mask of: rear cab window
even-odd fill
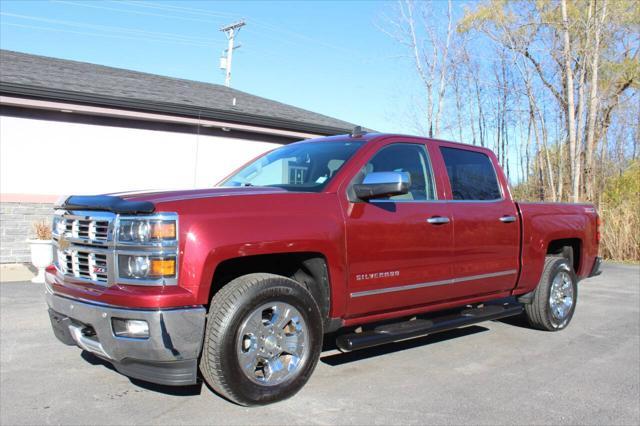
[[[498,200],[502,199],[502,195],[493,164],[489,156],[481,152],[455,148],[445,147],[440,147],[441,152],[447,172],[451,189],[453,200],[488,201]]]

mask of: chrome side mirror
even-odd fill
[[[354,184],[353,188],[356,196],[362,200],[367,200],[398,195],[407,194],[411,184],[410,174],[406,172],[373,172],[366,175],[361,184]]]

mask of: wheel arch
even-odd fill
[[[207,306],[218,291],[234,279],[247,274],[260,272],[270,273],[287,277],[303,285],[312,295],[318,305],[324,321],[325,329],[329,328],[331,321],[332,295],[330,273],[326,256],[319,252],[288,252],[280,253],[262,254],[229,258],[218,263],[215,267],[209,292]]]
[[[580,238],[563,238],[549,241],[546,252],[547,255],[559,255],[568,259],[573,267],[576,274],[579,274],[582,258],[581,254],[582,242]]]

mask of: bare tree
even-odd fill
[[[567,128],[569,148],[570,173],[571,179],[571,200],[575,202],[579,199],[579,165],[578,148],[576,142],[575,120],[574,85],[572,62],[572,55],[570,34],[566,0],[561,0],[562,26],[563,45],[565,90],[567,103]]]
[[[598,73],[600,53],[600,40],[602,28],[605,23],[607,11],[607,0],[603,0],[600,19],[594,19],[594,37],[593,46],[589,46],[591,51],[591,76],[589,98],[589,107],[586,136],[585,177],[585,182],[587,198],[592,201],[594,197],[593,188],[593,156],[595,145],[595,132],[596,118],[598,107]],[[590,10],[592,4],[596,4],[596,0],[590,1]]]
[[[446,93],[449,83],[449,56],[451,43],[456,31],[453,26],[452,1],[448,0],[446,13],[447,27],[445,31],[440,30],[440,19],[433,16],[434,6],[432,2],[416,2],[409,0],[404,0],[397,3],[395,16],[388,20],[388,26],[381,26],[380,30],[407,47],[424,90],[426,109],[426,121],[430,137],[438,136],[441,130],[441,121]]]
[[[398,3],[395,17],[384,30],[404,44],[420,79],[421,91],[420,121],[424,133],[449,135],[454,138],[495,148],[500,161],[518,185],[531,185],[528,194],[539,194],[546,199],[563,200],[595,199],[612,172],[623,170],[631,159],[637,158],[638,117],[628,113],[629,105],[638,98],[640,85],[640,31],[640,2],[632,0],[484,0],[464,10],[461,19],[455,20],[457,3],[419,3],[406,0]]]

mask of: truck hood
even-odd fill
[[[172,202],[184,200],[230,196],[246,196],[262,194],[283,193],[288,191],[280,188],[262,187],[232,187],[230,188],[216,188],[192,190],[164,191],[143,191],[116,193],[92,196],[71,196],[65,198],[55,206],[68,210],[104,210],[116,213],[131,214],[148,214],[154,212],[156,204],[166,202]]]
[[[288,191],[280,188],[266,187],[220,187],[216,188],[189,190],[174,190],[172,191],[150,190],[105,194],[109,196],[115,196],[128,201],[157,203],[164,202],[171,202],[183,200],[229,196],[244,196],[260,194],[281,193]]]

